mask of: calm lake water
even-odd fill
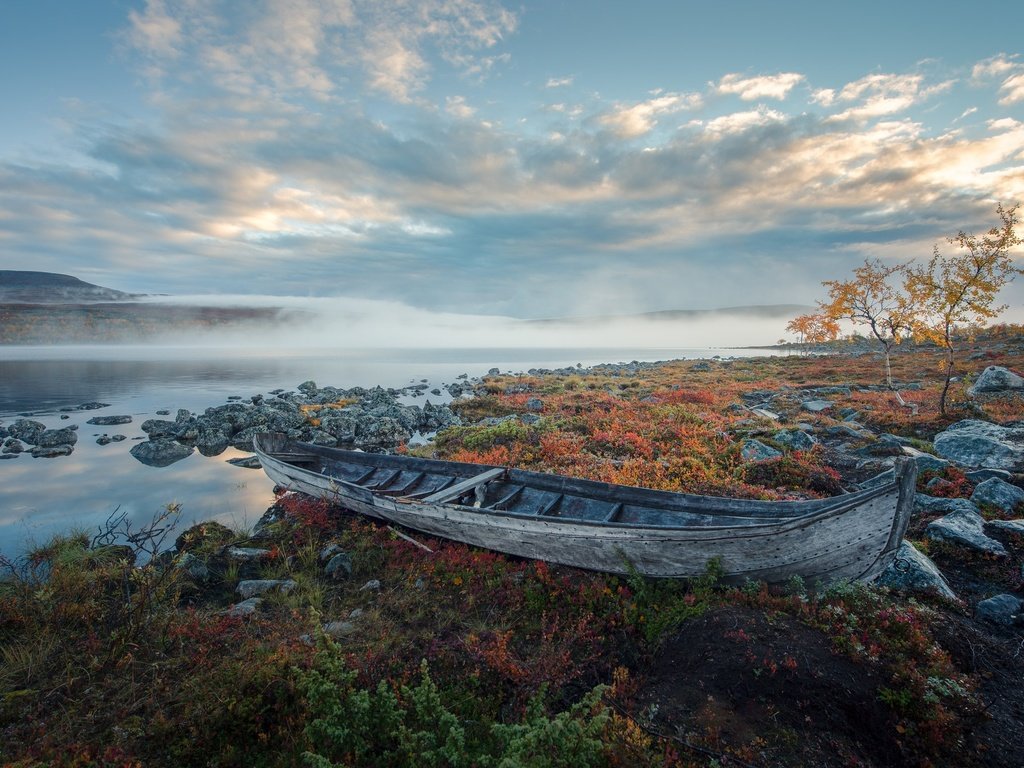
[[[155,411],[186,408],[194,412],[225,403],[230,396],[248,397],[278,388],[291,389],[311,378],[321,386],[382,386],[400,388],[425,379],[433,389],[454,381],[462,373],[476,378],[495,366],[503,372],[636,360],[642,361],[744,355],[745,351],[714,349],[473,349],[304,350],[298,355],[283,351],[241,353],[229,349],[173,347],[0,347],[0,424],[9,424],[21,415],[28,415],[52,429],[78,425],[78,441],[71,456],[50,459],[34,458],[27,454],[0,462],[0,553],[12,557],[58,533],[77,528],[93,533],[115,510],[126,511],[135,522],[145,522],[171,502],[182,504],[181,530],[196,520],[215,519],[233,527],[251,527],[273,501],[272,482],[260,471],[234,467],[225,460],[247,455],[231,448],[216,458],[195,454],[166,468],[155,468],[138,463],[128,452],[138,438],[146,438],[139,425],[148,418],[160,418]],[[96,426],[85,424],[93,416],[131,414],[133,423],[116,426]],[[126,435],[126,441],[100,446],[95,439],[105,433]],[[93,401],[110,404],[100,410],[60,411]],[[408,403],[444,402],[451,398],[445,395],[406,399]]]

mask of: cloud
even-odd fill
[[[1024,71],[1007,78],[1000,86],[1000,92],[1002,95],[998,102],[1001,105],[1007,106],[1024,100]]]
[[[569,86],[573,84],[574,78],[573,76],[568,76],[566,77],[558,78],[552,77],[547,80],[545,87],[548,88],[556,88]]]
[[[718,93],[738,95],[742,100],[750,101],[764,98],[768,98],[780,100],[785,99],[791,90],[806,78],[803,74],[788,72],[771,75],[766,75],[751,77],[744,77],[737,73],[728,74],[722,77],[715,88]]]
[[[926,86],[923,76],[918,74],[873,74],[847,84],[835,94],[829,92],[827,96],[823,94],[819,101],[827,106],[835,102],[861,102],[829,118],[834,121],[858,120],[862,121],[898,113],[950,89],[955,81],[949,80]]]
[[[1004,77],[1008,73],[1021,68],[1017,54],[1011,55],[1001,53],[996,56],[985,59],[975,64],[972,69],[972,81],[979,82],[994,78]]]
[[[617,105],[610,111],[600,116],[598,122],[612,131],[621,138],[635,138],[650,132],[656,125],[660,116],[677,113],[682,111],[696,109],[702,105],[704,99],[698,94],[692,93],[688,94],[668,93],[648,100],[628,105]]]
[[[469,106],[466,102],[465,97],[461,96],[450,96],[446,98],[446,106],[445,111],[456,118],[465,119],[472,117],[477,112],[474,108]]]
[[[150,61],[149,74],[159,80],[169,79],[197,85],[196,68],[205,76],[201,83],[235,94],[264,99],[287,99],[303,95],[324,100],[350,88],[353,80],[402,103],[424,88],[434,66],[427,52],[437,50],[440,59],[468,74],[479,76],[507,57],[501,55],[481,56],[516,28],[517,17],[492,0],[266,0],[245,5],[244,12],[222,0],[147,0],[145,10],[130,13],[125,37],[131,47]],[[185,62],[189,65],[176,71],[175,65]]]

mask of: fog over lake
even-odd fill
[[[276,305],[308,312],[298,325],[194,335],[132,345],[0,346],[0,426],[29,415],[49,428],[78,427],[78,441],[71,456],[46,459],[23,455],[0,462],[0,552],[12,556],[58,532],[77,526],[92,533],[115,510],[126,511],[135,522],[146,521],[169,503],[182,504],[182,527],[196,520],[213,518],[241,528],[252,525],[273,501],[272,484],[261,471],[234,467],[225,460],[247,455],[233,448],[214,458],[194,454],[165,468],[150,467],[137,462],[128,451],[143,435],[140,424],[165,409],[171,419],[180,407],[199,413],[232,397],[248,398],[277,389],[291,390],[310,378],[322,386],[404,387],[424,382],[443,393],[402,399],[410,405],[451,400],[443,387],[463,374],[478,378],[492,368],[513,372],[601,363],[778,353],[773,350],[744,350],[728,348],[741,341],[768,344],[779,337],[785,321],[777,317],[760,318],[715,316],[682,322],[636,318],[582,320],[566,322],[525,322],[509,318],[439,314],[390,303],[349,300],[277,300]],[[90,417],[131,414],[133,423],[116,426],[87,425]],[[98,446],[95,439],[105,433],[126,435],[125,441]],[[94,410],[75,410],[90,401],[110,404]],[[252,297],[237,297],[238,305],[253,305]],[[718,347],[696,342],[716,340]],[[217,297],[222,306],[233,300]]]

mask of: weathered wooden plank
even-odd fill
[[[458,497],[471,490],[504,474],[506,469],[500,468],[490,469],[441,491],[432,494],[423,498],[423,503],[444,503]]]
[[[482,507],[483,509],[492,510],[501,510],[506,508],[508,504],[519,497],[523,493],[525,486],[518,486],[509,492],[492,504]]]

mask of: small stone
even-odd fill
[[[271,555],[271,550],[260,548],[239,547],[233,546],[227,549],[226,554],[228,558],[245,562],[249,562],[267,558]]]
[[[344,549],[338,543],[330,543],[319,552],[319,558],[321,562],[327,562],[336,555],[344,552]]]
[[[325,575],[334,580],[340,580],[349,578],[352,574],[353,566],[350,556],[346,552],[342,551],[333,555],[325,567]]]
[[[248,457],[243,457],[228,459],[226,463],[236,466],[249,469],[261,469],[262,466],[258,457],[254,456],[246,456]]]
[[[802,402],[800,407],[804,410],[814,413],[820,413],[829,410],[834,407],[834,403],[831,401],[820,399],[815,399]]]
[[[355,620],[362,616],[364,612],[362,608],[356,608],[351,611],[349,615],[349,619]]]
[[[287,594],[297,586],[296,581],[289,579],[284,580],[263,579],[247,580],[240,581],[235,590],[245,599],[264,594],[269,591],[276,590],[283,594]]]
[[[543,402],[538,398],[530,398],[525,402],[525,407],[529,410],[535,412],[539,412],[543,410]]]
[[[233,617],[242,617],[251,615],[259,610],[263,601],[260,597],[252,597],[236,604],[226,611],[227,615]]]
[[[1007,594],[1000,594],[988,599],[980,601],[976,606],[975,617],[980,620],[984,620],[993,623],[1008,626],[1015,624],[1015,615],[1020,612],[1022,605],[1021,601],[1013,595]]]
[[[381,588],[381,583],[378,579],[374,579],[365,583],[360,589],[360,591],[379,591]]]
[[[357,630],[356,625],[349,621],[340,620],[327,623],[323,625],[323,631],[328,635],[332,637],[340,637],[354,633]]]

